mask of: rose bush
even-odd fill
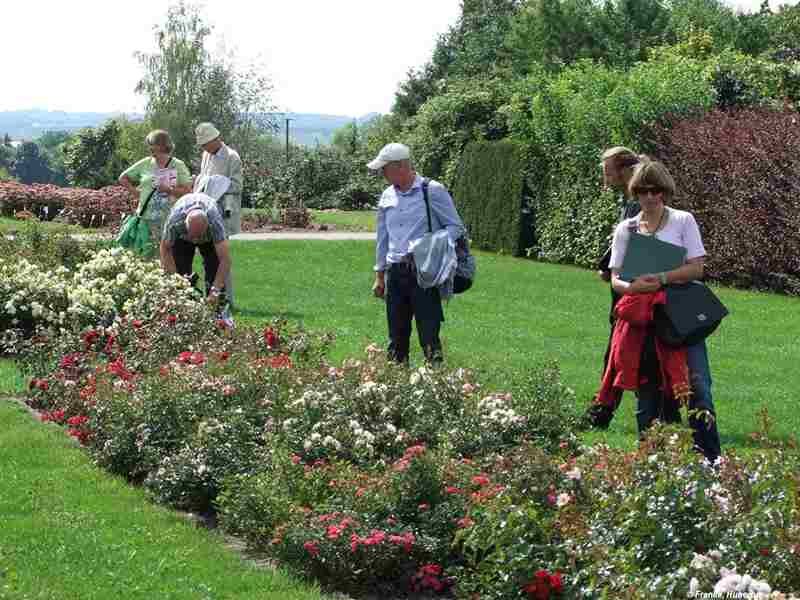
[[[0,182],[0,208],[3,215],[11,215],[20,210],[27,210],[41,215],[45,206],[50,219],[60,213],[64,221],[81,225],[85,227],[98,227],[118,224],[124,214],[129,214],[136,209],[136,201],[126,189],[120,186],[108,186],[98,190],[78,188],[68,188],[47,184],[33,184],[29,185],[12,182]]]
[[[60,296],[47,285],[33,282],[32,268],[21,268],[23,291],[6,288],[18,312],[38,298],[60,297],[68,320],[79,314],[110,319],[82,327],[42,329],[22,346],[21,362],[31,378],[26,401],[41,412],[42,420],[64,428],[102,466],[146,487],[155,499],[182,509],[216,512],[222,527],[245,538],[251,546],[330,586],[352,592],[442,594],[466,598],[664,598],[698,592],[745,591],[772,595],[800,590],[800,451],[761,432],[752,439],[756,449],[741,457],[732,449],[714,466],[693,451],[689,432],[656,426],[635,452],[578,444],[574,396],[552,365],[536,371],[518,390],[485,391],[468,370],[411,369],[386,363],[377,347],[368,347],[366,358],[333,366],[324,361],[329,336],[309,333],[277,320],[262,328],[221,329],[180,278],[155,278],[150,268],[120,251],[105,251],[76,269],[90,296],[76,301],[74,278]],[[69,312],[75,301],[86,309]]]

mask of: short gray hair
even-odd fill
[[[157,129],[148,133],[145,139],[146,144],[149,146],[157,146],[164,149],[170,155],[174,150],[174,144],[169,133],[165,130]]]

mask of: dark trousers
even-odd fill
[[[404,363],[408,361],[413,317],[416,321],[418,337],[426,359],[430,362],[440,362],[442,358],[441,343],[439,337],[440,328],[444,318],[439,290],[435,288],[423,289],[418,286],[414,266],[410,263],[390,264],[388,269],[385,294],[389,337],[388,358],[393,361]]]
[[[689,403],[689,423],[692,429],[695,447],[699,450],[712,462],[721,454],[721,447],[711,390],[712,382],[705,341],[687,347],[687,363],[692,391]],[[640,387],[638,395],[637,418],[638,429],[641,434],[657,419],[667,422],[675,422],[676,418],[665,405],[662,394],[657,384],[648,384]]]
[[[205,289],[207,294],[214,281],[219,266],[219,262],[213,242],[208,242],[200,244],[195,244],[182,239],[177,239],[172,248],[173,257],[176,265],[176,270],[178,274],[189,276],[193,273],[193,262],[196,248],[199,249],[203,262],[204,269]]]

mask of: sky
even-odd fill
[[[457,21],[461,0],[225,0],[201,2],[207,22],[215,28],[211,51],[224,45],[244,61],[257,60],[274,84],[273,100],[280,111],[325,113],[335,115],[359,116],[372,112],[389,113],[398,85],[410,69],[429,61],[437,37]],[[143,112],[144,100],[133,91],[142,72],[133,52],[154,50],[153,27],[164,20],[169,0],[137,0],[129,4],[111,0],[16,0],[3,3],[3,46],[5,50],[0,87],[0,111],[37,108],[80,112]],[[756,10],[762,0],[728,0],[731,5],[746,11]]]

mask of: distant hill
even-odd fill
[[[121,116],[120,113],[76,112],[52,111],[37,109],[24,110],[0,112],[0,136],[7,133],[12,139],[21,140],[27,140],[34,139],[46,131],[73,131],[87,127],[95,127],[102,124],[111,118]],[[140,114],[127,114],[126,117],[132,120],[141,120],[144,116]]]
[[[7,133],[14,140],[27,140],[34,139],[46,131],[73,131],[88,127],[97,127],[112,118],[119,117],[119,113],[78,112],[50,111],[37,109],[0,112],[0,136]],[[365,123],[379,115],[374,113],[358,117],[305,113],[278,114],[277,119],[280,129],[278,134],[282,140],[285,135],[285,118],[291,119],[289,126],[290,138],[297,144],[312,146],[317,144],[324,145],[329,144],[334,131],[355,120],[360,124]],[[144,115],[134,113],[123,115],[132,120],[141,120]]]
[[[330,144],[334,131],[356,120],[359,125],[364,124],[379,116],[377,112],[358,117],[305,113],[288,113],[278,118],[281,140],[285,134],[285,118],[291,119],[289,126],[290,137],[295,143],[308,146],[313,146],[317,144],[324,145]]]

